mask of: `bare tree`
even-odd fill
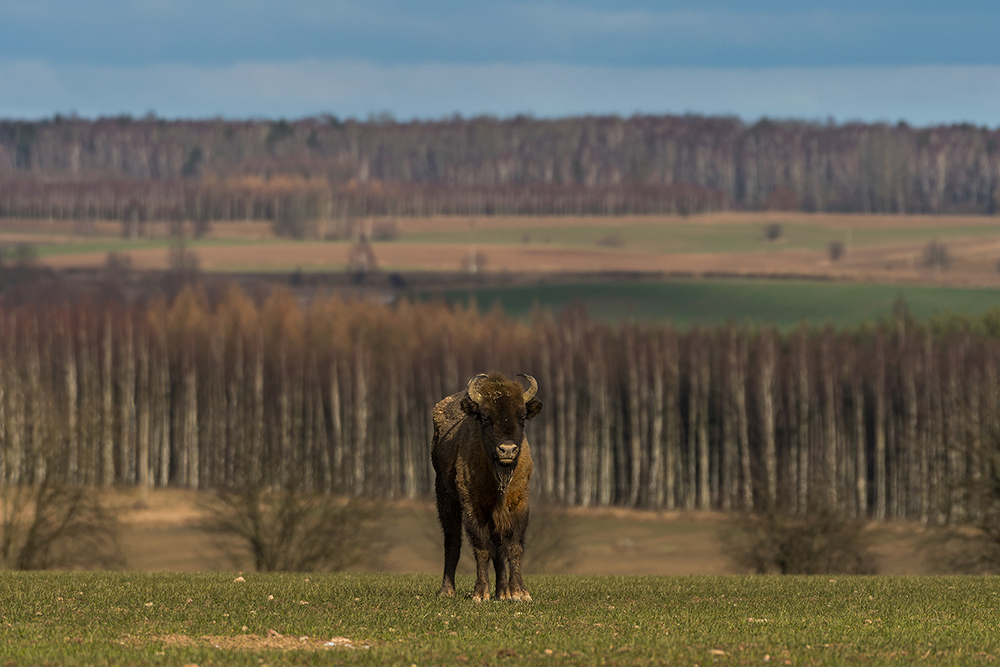
[[[239,568],[249,559],[258,572],[292,571],[340,571],[357,564],[376,562],[384,543],[378,527],[383,508],[376,501],[359,498],[344,499],[316,492],[302,492],[294,482],[273,489],[259,479],[235,488],[218,490],[204,506],[206,516],[202,528],[220,538],[220,545],[234,567]]]
[[[48,476],[36,485],[4,486],[0,490],[0,565],[7,569],[34,570],[82,568],[87,569],[119,569],[126,564],[119,542],[117,515],[102,504],[95,489],[58,482]]]

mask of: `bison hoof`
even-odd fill
[[[532,600],[530,594],[526,591],[520,591],[518,592],[513,592],[510,596],[512,600],[522,602],[531,602]]]
[[[438,595],[440,597],[453,597],[456,590],[443,587],[439,590]]]
[[[487,601],[491,598],[488,590],[484,591],[477,591],[473,593],[472,599],[477,602]]]

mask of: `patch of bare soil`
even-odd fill
[[[198,504],[204,494],[194,491],[171,489],[163,489],[154,491],[148,490],[120,491],[112,499],[113,506],[117,509],[124,524],[133,527],[141,527],[191,525],[198,523],[202,515]]]
[[[210,647],[222,650],[243,651],[320,651],[342,649],[361,649],[370,648],[371,644],[337,636],[326,638],[320,638],[305,636],[286,636],[270,628],[263,637],[255,634],[229,635],[207,635],[196,637],[180,634],[172,634],[147,638],[130,636],[124,639],[122,643],[133,644],[142,644],[161,643],[165,649],[173,648]]]
[[[263,239],[274,238],[272,223],[267,221],[248,220],[213,224],[205,238],[217,239]]]

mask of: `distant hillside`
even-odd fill
[[[0,121],[0,217],[30,217],[148,219],[270,219],[303,233],[302,220],[376,214],[600,213],[697,212],[726,208],[824,211],[994,214],[1000,201],[1000,130],[963,125],[917,128],[904,125],[829,124],[763,120],[750,126],[736,118],[687,116],[581,117],[552,120],[476,118],[402,123],[380,118],[364,122],[325,117],[288,121],[169,121],[152,117],[87,120],[57,116],[41,122]]]

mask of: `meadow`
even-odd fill
[[[291,665],[362,664],[405,665],[469,664],[480,665],[810,664],[827,665],[862,662],[946,665],[995,660],[1000,654],[1000,580],[993,578],[913,577],[625,577],[529,576],[533,603],[473,602],[465,595],[472,583],[469,577],[459,578],[460,595],[448,600],[436,597],[437,577],[426,575],[287,574],[283,575],[88,573],[6,573],[0,574],[0,633],[6,665],[58,664],[63,665]]]
[[[556,277],[566,273],[638,272],[653,275],[687,274],[697,278],[723,273],[734,277],[811,278],[873,283],[1000,287],[1000,227],[992,216],[853,215],[768,212],[726,212],[691,216],[461,216],[372,218],[350,222],[354,228],[372,230],[372,244],[379,271],[415,273],[468,272],[470,256],[476,255],[478,275],[487,279],[527,273]],[[188,238],[188,248],[197,253],[201,269],[211,272],[343,272],[350,264],[351,239],[297,240],[275,236],[270,224],[262,221],[216,222],[202,238]],[[0,244],[31,243],[41,264],[55,268],[100,268],[110,252],[129,256],[133,269],[169,269],[172,242],[166,223],[149,223],[145,238],[124,239],[119,223],[95,222],[83,233],[71,222],[35,220],[5,220],[0,231]],[[946,262],[927,264],[927,249],[933,243],[945,249]],[[841,251],[834,257],[830,250],[834,245]]]
[[[702,279],[668,279],[664,280],[613,280],[448,290],[435,293],[426,292],[418,295],[424,299],[442,296],[449,302],[463,305],[474,303],[483,311],[498,305],[511,317],[527,322],[538,309],[558,315],[569,307],[583,306],[591,319],[602,321],[672,322],[676,327],[744,325],[758,326],[771,324],[786,330],[802,323],[817,326],[852,327],[890,318],[898,302],[904,302],[912,315],[919,320],[949,316],[978,317],[1000,306],[1000,292],[996,288],[876,284],[822,281]]]
[[[854,215],[769,212],[732,212],[687,216],[576,216],[402,217],[358,222],[384,231],[372,241],[378,269],[359,285],[351,281],[349,240],[298,240],[275,236],[270,224],[262,221],[216,222],[206,236],[185,242],[203,273],[218,276],[257,276],[266,281],[283,282],[290,276],[326,276],[321,279],[383,294],[387,290],[421,300],[443,298],[452,303],[476,302],[483,311],[499,303],[506,313],[524,321],[538,308],[558,314],[571,305],[583,305],[592,319],[606,321],[672,322],[676,327],[774,324],[785,330],[803,323],[849,327],[890,317],[900,298],[918,320],[947,315],[978,317],[1000,303],[1000,225],[988,216]],[[96,221],[84,235],[72,223],[7,220],[0,229],[0,247],[7,245],[6,261],[15,261],[18,244],[30,244],[40,265],[67,270],[102,270],[111,255],[135,270],[170,270],[173,244],[165,223],[150,223],[147,238],[124,239],[118,223]],[[942,248],[943,264],[927,266],[928,247]],[[842,257],[831,258],[831,243],[842,247]],[[477,273],[468,273],[472,256],[477,257]],[[776,228],[781,234],[771,239],[767,230]]]

